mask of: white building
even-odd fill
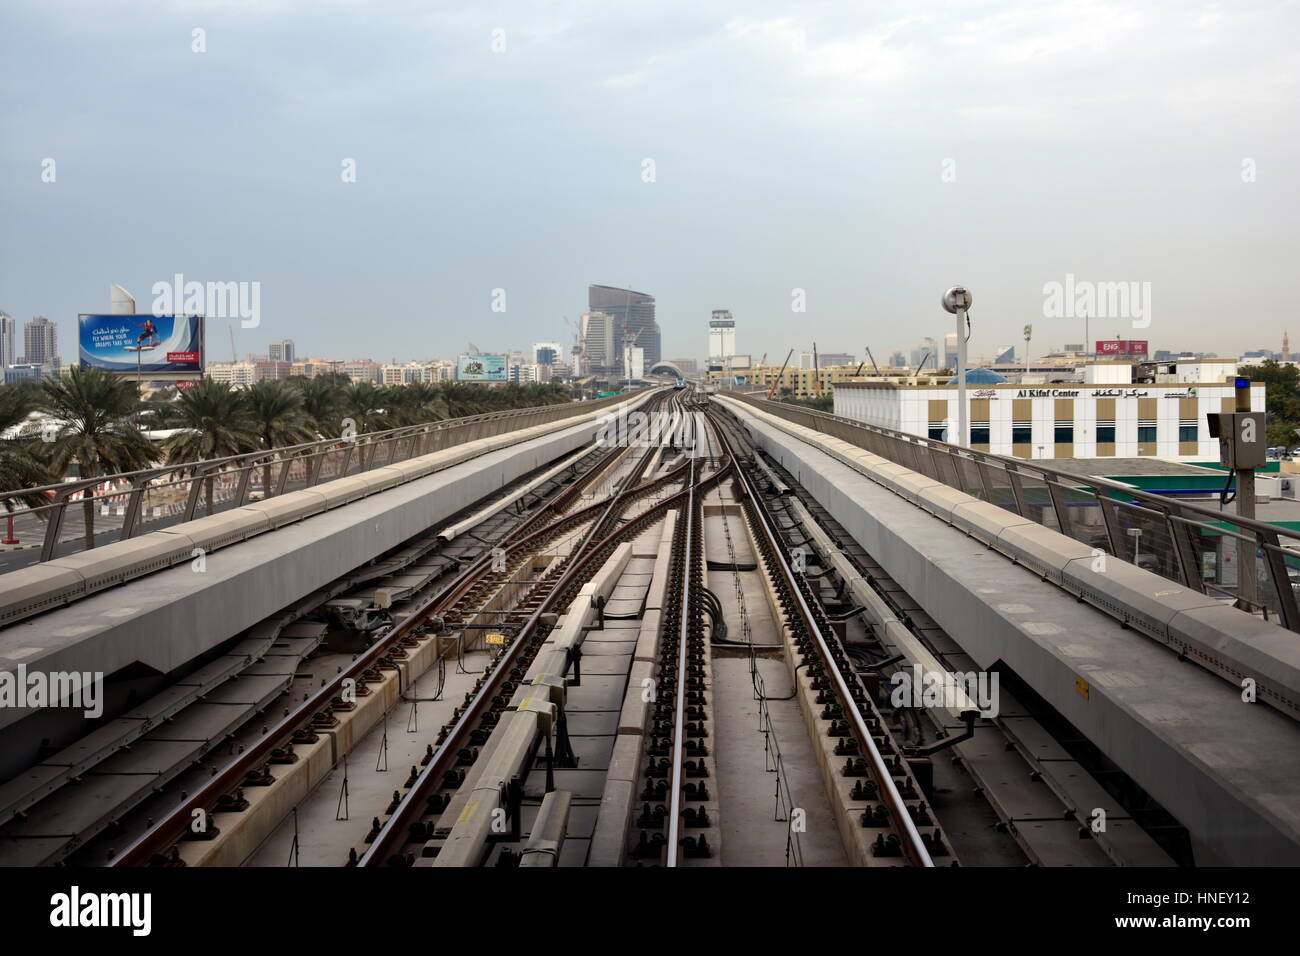
[[[735,323],[732,313],[728,310],[713,310],[709,323],[709,347],[708,356],[711,363],[723,364],[725,359],[734,356],[736,352]]]
[[[6,313],[0,311],[0,372],[12,365],[18,364],[19,354],[17,350],[17,320]]]
[[[510,363],[508,367],[508,377],[510,381],[520,384],[544,383],[551,381],[553,366],[549,364],[527,363]]]
[[[597,311],[582,313],[580,321],[580,327],[584,374],[597,374],[608,373],[617,369],[619,362],[613,317],[607,313]]]
[[[256,363],[246,362],[238,363],[208,363],[206,370],[207,377],[216,382],[223,382],[230,385],[240,387],[249,386],[258,382],[258,372]]]
[[[1206,413],[1235,410],[1235,360],[1208,360],[1175,366],[1158,366],[1154,382],[1134,383],[1135,366],[1116,362],[1085,366],[1083,384],[1037,386],[1010,383],[986,369],[975,369],[968,378],[967,395],[971,449],[1002,455],[1033,459],[1155,456],[1204,460],[1218,460],[1218,441],[1209,436]],[[834,388],[834,414],[927,438],[957,443],[957,384],[911,386],[882,382],[840,382]],[[1264,411],[1265,386],[1251,385],[1251,410]]]
[[[436,380],[436,370],[430,363],[408,362],[400,364],[384,364],[381,369],[381,380],[383,385],[402,385],[420,382],[431,382]]]
[[[563,347],[560,343],[546,342],[539,342],[532,345],[532,363],[540,365],[553,365],[563,361],[564,355]]]

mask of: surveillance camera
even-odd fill
[[[945,293],[942,300],[942,304],[945,310],[954,314],[968,311],[972,302],[972,296],[964,286],[954,286]]]

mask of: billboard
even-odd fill
[[[507,358],[503,355],[472,355],[462,354],[458,357],[457,368],[457,380],[471,382],[503,382],[508,380]]]
[[[81,369],[95,367],[111,371],[138,373],[201,373],[203,369],[203,320],[201,316],[84,314],[79,316],[79,356]]]
[[[1132,356],[1147,355],[1149,342],[1145,340],[1097,340],[1095,354],[1111,356]]]

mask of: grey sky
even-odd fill
[[[703,357],[710,309],[734,311],[739,349],[779,362],[789,347],[885,354],[951,328],[937,301],[945,286],[962,281],[974,292],[972,356],[1020,341],[1022,324],[1033,322],[1035,348],[1083,340],[1083,321],[1043,317],[1043,283],[1066,279],[1152,283],[1152,325],[1093,320],[1093,339],[1121,332],[1164,348],[1236,350],[1278,345],[1284,327],[1300,335],[1288,289],[1298,255],[1296,3],[766,3],[374,3],[286,2],[126,4],[7,0],[0,12],[0,308],[24,320],[37,312],[58,319],[64,360],[75,358],[75,314],[106,309],[109,282],[123,283],[147,311],[152,283],[183,273],[187,279],[261,282],[262,327],[235,331],[240,355],[287,336],[309,355],[420,358],[572,338],[560,317],[578,318],[589,282],[628,286],[657,295],[664,356]],[[227,323],[210,324],[209,358],[229,359]],[[343,158],[356,158],[357,183],[341,182]],[[793,288],[806,289],[807,313],[791,312]],[[491,291],[506,289],[507,312],[491,312]],[[43,158],[56,159],[57,182],[41,182]],[[207,53],[192,53],[192,29],[205,29]],[[654,159],[656,182],[642,181],[645,158]],[[504,30],[505,51],[492,52],[493,29]],[[1254,161],[1256,181],[1243,183],[1243,160]],[[955,160],[955,182],[944,182],[944,159]]]

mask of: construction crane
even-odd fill
[[[777,376],[773,381],[766,397],[770,401],[778,388],[782,380],[786,368],[793,353],[793,348],[791,348],[788,353],[786,358]]]
[[[931,354],[928,350],[923,356],[914,373],[911,380],[911,385],[916,385],[921,371],[931,356]],[[937,357],[936,359],[936,366],[937,364]]]

